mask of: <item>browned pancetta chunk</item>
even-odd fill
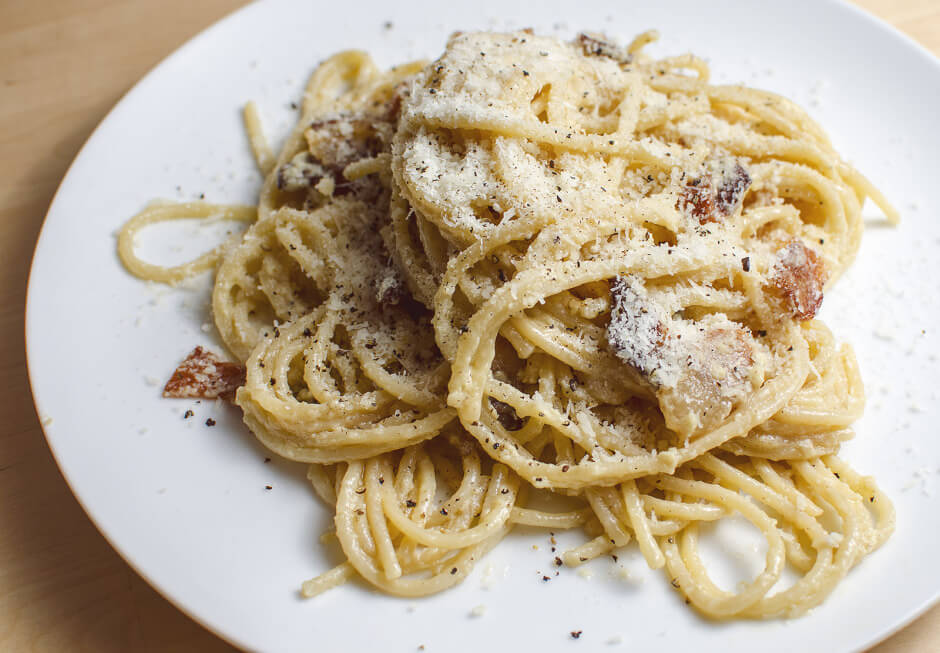
[[[683,205],[686,211],[701,224],[718,221],[715,209],[715,194],[711,186],[711,180],[708,175],[688,182],[682,191],[679,203]]]
[[[304,133],[308,149],[297,154],[277,171],[277,181],[279,190],[290,192],[313,189],[324,177],[331,177],[333,182],[333,194],[340,196],[352,191],[354,185],[344,178],[343,172],[347,165],[361,159],[372,157],[387,150],[394,130],[393,125],[400,110],[400,97],[397,93],[390,101],[376,108],[376,114],[338,114],[311,122]]]
[[[716,186],[716,195],[715,208],[720,215],[725,216],[732,214],[746,191],[750,187],[751,181],[749,174],[737,160],[731,165],[723,166],[720,170],[720,178]]]
[[[490,402],[497,416],[499,423],[508,431],[518,431],[525,425],[526,421],[518,415],[512,406],[496,399],[490,398]]]
[[[176,369],[164,387],[163,396],[168,398],[233,399],[236,390],[245,383],[246,370],[242,365],[224,361],[211,352],[197,346]]]
[[[608,58],[622,64],[628,64],[632,62],[632,57],[625,48],[609,41],[604,38],[584,33],[578,34],[578,41],[584,54],[588,56],[599,56]]]
[[[631,370],[629,378],[634,379],[654,393],[667,426],[683,439],[699,429],[714,427],[729,415],[734,405],[748,390],[755,374],[755,350],[749,331],[740,325],[721,316],[706,316],[700,320],[690,320],[673,316],[650,295],[640,280],[629,276],[615,278],[611,286],[612,308],[607,337],[612,350]]]
[[[628,277],[621,276],[614,279],[611,285],[612,308],[610,320],[607,331],[608,341],[617,356],[632,367],[644,377],[649,378],[661,365],[662,359],[659,351],[667,340],[667,329],[664,318],[644,298]]]
[[[733,213],[751,184],[751,179],[745,168],[737,160],[730,158],[711,163],[712,171],[689,181],[681,191],[679,202],[679,208],[684,210],[701,224],[717,222]]]
[[[823,289],[827,276],[825,269],[814,250],[807,247],[800,240],[792,240],[777,252],[777,257],[770,283],[781,297],[787,309],[793,317],[799,320],[808,320],[815,316],[823,300]]]
[[[277,185],[279,190],[291,192],[300,190],[304,190],[314,187],[327,175],[332,174],[307,151],[303,151],[294,156],[290,161],[279,168],[277,174]]]

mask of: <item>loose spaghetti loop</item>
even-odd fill
[[[219,263],[224,252],[237,241],[237,236],[233,236],[228,242],[221,244],[190,261],[174,266],[163,266],[147,262],[136,255],[136,241],[141,231],[154,224],[188,219],[207,220],[224,220],[240,222],[253,222],[257,215],[254,207],[216,205],[203,202],[190,202],[181,204],[163,203],[155,203],[139,213],[125,223],[118,233],[118,254],[125,268],[134,275],[145,280],[174,284],[201,273],[215,268]]]

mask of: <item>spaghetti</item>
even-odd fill
[[[290,459],[310,463],[309,478],[319,497],[335,507],[335,533],[348,561],[303,585],[304,596],[314,595],[357,575],[392,595],[415,596],[438,592],[457,583],[515,524],[585,531],[587,541],[561,557],[571,567],[636,541],[649,566],[662,569],[691,606],[711,618],[796,616],[819,604],[848,571],[889,536],[895,520],[889,499],[835,456],[865,404],[855,356],[814,317],[825,293],[854,259],[862,233],[861,206],[870,197],[893,223],[898,216],[876,189],[839,157],[820,128],[798,107],[778,95],[739,86],[712,86],[706,62],[692,55],[653,60],[642,49],[657,36],[646,32],[625,48],[593,34],[565,43],[524,32],[456,34],[439,60],[379,71],[363,52],[339,53],[318,67],[304,93],[302,116],[276,159],[269,151],[254,106],[245,109],[246,128],[265,180],[257,210],[194,205],[152,207],[126,224],[119,240],[121,259],[134,275],[171,282],[218,264],[211,309],[222,340],[247,371],[236,398],[248,426],[268,448]],[[217,216],[252,221],[241,240],[179,268],[163,269],[137,259],[132,238],[140,227],[162,219]],[[767,540],[765,568],[756,578],[731,592],[716,586],[697,550],[701,526],[736,513],[749,521]],[[534,491],[579,504],[556,512],[531,507]],[[798,572],[798,581],[780,589],[786,568]]]

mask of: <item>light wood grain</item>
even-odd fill
[[[1,0],[0,5],[0,313],[0,549],[0,651],[224,651],[232,648],[185,616],[155,592],[124,563],[89,522],[62,479],[47,448],[33,408],[26,375],[23,342],[25,292],[31,252],[54,191],[83,142],[107,111],[134,82],[192,35],[242,4],[242,0],[59,0],[55,1]],[[936,0],[859,0],[858,4],[905,31],[934,52],[940,54],[940,3]],[[940,650],[940,606],[873,650],[879,653]]]

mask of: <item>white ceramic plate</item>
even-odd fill
[[[806,0],[777,3],[681,1],[622,4],[588,0],[534,3],[506,0],[454,4],[359,2],[354,6],[285,0],[250,5],[190,41],[138,84],[96,130],[62,183],[39,239],[30,281],[27,324],[30,377],[47,438],[63,473],[92,520],[138,572],[188,614],[230,641],[246,648],[268,650],[363,650],[380,641],[395,650],[477,651],[482,645],[538,651],[600,646],[662,649],[694,643],[697,650],[843,650],[867,646],[904,624],[937,598],[940,587],[940,515],[931,498],[940,483],[940,447],[936,382],[940,307],[932,284],[940,278],[938,215],[940,67],[932,56],[888,27],[844,4]],[[236,410],[222,404],[161,400],[158,386],[196,342],[218,347],[206,308],[206,281],[173,291],[141,283],[124,272],[115,254],[114,230],[153,197],[253,203],[260,182],[243,135],[239,110],[247,99],[258,100],[270,135],[280,139],[297,116],[291,106],[316,62],[338,49],[366,48],[384,65],[438,54],[451,30],[525,28],[570,37],[581,29],[601,30],[624,39],[653,26],[664,36],[653,52],[675,54],[690,50],[709,58],[717,81],[740,81],[786,94],[803,105],[827,128],[840,151],[873,179],[903,212],[901,228],[882,228],[874,211],[857,263],[825,301],[823,317],[840,337],[856,346],[870,400],[845,457],[862,472],[874,474],[897,505],[898,525],[894,538],[851,573],[824,605],[800,620],[716,624],[702,621],[633,550],[588,564],[590,576],[567,569],[554,578],[547,533],[525,532],[512,534],[456,590],[415,602],[386,597],[354,583],[307,602],[298,597],[299,582],[338,563],[337,552],[317,542],[331,518],[305,483],[303,465],[272,461],[243,426]],[[725,561],[725,576],[745,573],[760,559],[750,541],[730,542],[741,554]]]

